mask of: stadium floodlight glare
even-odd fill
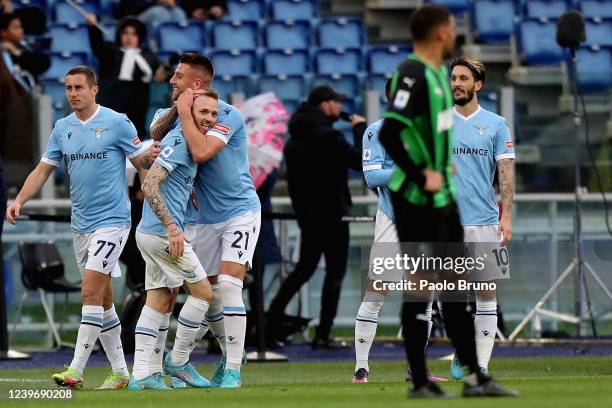
[[[574,224],[574,258],[559,277],[530,311],[507,339],[511,342],[532,318],[537,315],[543,315],[551,318],[576,324],[579,337],[584,335],[584,323],[590,322],[594,336],[597,337],[595,325],[595,319],[608,312],[593,316],[589,294],[586,284],[586,275],[587,271],[608,297],[612,300],[612,293],[598,274],[589,263],[584,260],[583,245],[581,205],[583,190],[581,179],[579,154],[580,150],[580,141],[579,136],[582,126],[578,103],[579,97],[582,97],[579,88],[576,65],[577,64],[576,51],[579,46],[586,41],[585,24],[582,14],[574,10],[563,14],[557,22],[556,42],[563,48],[569,49],[571,57],[566,60],[568,74],[573,96],[573,118],[575,133],[575,201]],[[544,304],[573,272],[576,272],[576,286],[575,315],[570,315],[542,308]],[[583,110],[586,118],[586,110],[583,102]],[[584,315],[588,311],[589,317]],[[588,126],[584,129],[588,132]]]

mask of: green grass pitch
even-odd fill
[[[530,358],[494,360],[490,368],[497,378],[506,385],[521,392],[520,399],[468,399],[415,401],[406,399],[407,384],[402,381],[405,370],[404,361],[372,361],[371,366],[370,384],[351,384],[353,362],[247,364],[243,369],[243,388],[236,390],[206,390],[198,389],[132,392],[127,390],[109,391],[97,391],[92,389],[102,383],[107,373],[107,369],[95,368],[86,370],[85,389],[77,392],[73,400],[65,401],[7,400],[8,389],[40,388],[55,389],[49,378],[54,369],[2,370],[0,364],[0,407],[36,407],[121,408],[126,407],[151,408],[216,407],[226,408],[237,407],[261,408],[278,407],[437,407],[504,408],[543,407],[563,408],[612,407],[612,358],[577,357],[573,358]],[[448,361],[430,361],[430,368],[435,374],[448,375]],[[461,391],[461,382],[448,382],[444,387],[457,393]],[[197,366],[200,371],[210,376],[213,366]]]

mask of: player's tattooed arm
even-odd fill
[[[503,233],[504,238],[502,245],[510,242],[512,235],[512,227],[511,223],[512,215],[512,206],[514,187],[514,176],[513,159],[506,159],[498,160],[498,175],[500,190],[502,201],[502,216],[500,222],[499,237]]]
[[[166,206],[161,193],[160,185],[168,176],[168,171],[155,162],[148,172],[142,184],[142,190],[148,203],[153,211],[163,224],[167,226],[174,223],[170,213]]]
[[[150,132],[152,138],[157,141],[161,141],[166,134],[174,127],[175,122],[178,117],[178,112],[175,104],[170,109],[151,125]]]

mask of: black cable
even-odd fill
[[[606,197],[600,175],[591,147],[589,134],[590,134],[588,118],[584,96],[578,82],[578,78],[576,76],[576,87],[579,98],[580,99],[584,117],[585,127],[584,125],[587,151],[592,167],[594,170],[596,182],[604,203],[604,214],[607,230],[610,236],[612,237],[612,230],[609,217],[609,204]]]

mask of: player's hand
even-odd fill
[[[351,117],[351,127],[353,127],[361,123],[365,123],[366,121],[366,119],[364,117],[357,114],[352,114]]]
[[[504,214],[501,218],[498,229],[498,240],[502,239],[501,240],[501,246],[505,246],[511,242],[512,236],[512,226],[511,219]]]
[[[150,147],[149,152],[149,157],[150,163],[153,163],[159,155],[161,150],[160,148],[161,144],[159,141],[154,141]]]
[[[194,96],[194,92],[190,87],[180,94],[176,102],[176,105],[179,116],[187,113],[191,114],[191,110],[193,103]]]
[[[175,259],[178,259],[182,257],[184,252],[184,243],[186,240],[182,233],[175,224],[171,224],[167,226],[167,233],[170,249],[170,256]]]
[[[94,26],[96,25],[98,21],[96,15],[91,13],[89,13],[85,15],[85,22],[88,24],[86,25]]]
[[[16,219],[20,214],[21,205],[22,204],[17,201],[16,201],[10,206],[9,206],[6,212],[6,218],[9,223],[13,225],[15,225],[17,220]]]
[[[435,193],[440,191],[443,181],[443,177],[441,173],[428,169],[424,169],[423,173],[426,178],[426,181],[423,189],[428,192]]]

